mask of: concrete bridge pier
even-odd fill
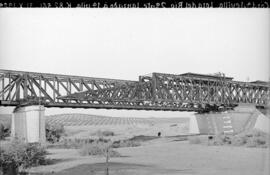
[[[45,126],[45,116],[44,114],[45,108],[44,106],[36,105],[32,105],[34,106],[17,107],[13,112],[12,118],[11,135],[12,137],[16,137],[24,140],[28,143],[33,143],[37,142],[41,143],[45,143],[46,139]]]
[[[270,124],[269,126],[270,119],[262,113],[253,105],[243,104],[239,104],[233,111],[219,112],[215,113],[213,112],[201,114],[194,114],[190,119],[189,134],[208,134],[212,135],[219,134],[236,134],[240,133],[254,130],[258,130],[266,133],[270,133]]]

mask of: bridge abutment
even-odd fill
[[[46,139],[45,126],[45,116],[44,114],[45,110],[44,106],[34,105],[32,106],[19,107],[15,109],[12,116],[12,120],[11,133],[12,137],[17,137],[24,140],[29,143],[34,143],[36,142],[45,143]]]
[[[270,123],[269,117],[267,117],[263,114],[253,105],[241,104],[232,111],[220,112],[213,112],[201,114],[196,114],[190,118],[190,126],[189,128],[190,134],[208,134],[212,135],[219,134],[237,134],[243,132],[249,131],[254,129],[269,133],[269,121]]]

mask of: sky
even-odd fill
[[[0,9],[0,69],[27,71],[95,77],[131,80],[138,80],[139,76],[154,72],[178,74],[189,72],[206,74],[220,72],[239,81],[269,80],[270,36],[270,9],[265,9]],[[63,113],[86,113],[119,116],[183,116],[188,114],[181,112],[118,111],[120,110],[68,109],[46,108],[46,114]],[[12,113],[12,108],[0,107],[0,113]]]

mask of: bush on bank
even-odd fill
[[[42,165],[46,164],[46,160],[45,157],[47,153],[46,149],[39,144],[37,143],[25,143],[24,141],[17,139],[12,140],[12,141],[1,144],[0,155],[0,165],[2,170],[4,174],[10,174],[10,173],[6,171],[10,171],[10,167],[14,167],[12,168],[16,170],[14,171],[18,171],[19,168],[23,169],[35,166]]]
[[[7,137],[10,136],[10,131],[11,133],[10,126],[11,125],[5,125],[1,123],[0,124],[0,140],[4,140],[6,136]]]
[[[64,135],[64,126],[62,125],[53,125],[47,124],[45,125],[46,133],[46,140],[51,143],[54,143],[59,142],[60,138]]]

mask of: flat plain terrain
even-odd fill
[[[141,119],[135,118],[124,118],[96,117],[88,118],[82,115],[80,120],[71,115],[64,115],[60,117],[48,118],[48,121],[52,123],[66,123],[65,129],[67,133],[66,138],[83,138],[83,139],[95,137],[94,133],[98,131],[111,131],[116,134],[109,139],[116,140],[130,138],[137,135],[143,135],[156,136],[157,132],[161,132],[162,136],[156,139],[144,142],[138,147],[134,147],[116,148],[115,150],[121,154],[121,157],[111,158],[109,162],[109,174],[112,175],[218,175],[269,175],[269,149],[263,148],[252,148],[232,146],[211,146],[200,144],[191,144],[186,140],[181,139],[188,133],[189,118],[154,118]],[[48,158],[54,160],[54,164],[45,166],[41,166],[30,169],[31,174],[39,174],[72,175],[76,174],[85,175],[106,175],[106,170],[105,158],[98,156],[81,156],[77,149],[48,149],[49,153]]]
[[[269,149],[265,148],[249,148],[241,146],[211,146],[200,144],[191,144],[186,140],[182,141],[189,129],[189,118],[128,118],[96,116],[69,114],[57,116],[47,116],[47,123],[52,124],[63,124],[66,132],[65,139],[92,139],[97,138],[96,132],[101,131],[112,131],[115,135],[107,137],[113,140],[125,139],[140,135],[151,136],[157,136],[157,132],[161,132],[161,137],[156,139],[144,142],[139,147],[134,147],[116,148],[115,150],[121,154],[121,157],[111,158],[109,162],[109,174],[112,175],[218,175],[269,175]],[[74,149],[65,149],[49,148],[47,158],[53,160],[53,164],[44,166],[40,166],[29,169],[29,172],[33,175],[48,175],[52,174],[57,175],[106,175],[106,169],[105,158],[100,156],[81,156],[78,150]]]
[[[116,149],[122,156],[122,157],[110,159],[109,170],[109,175],[188,175],[192,174],[197,175],[251,175],[269,175],[269,150],[262,148],[251,148],[228,146],[213,146],[189,144],[188,141],[175,141],[175,138],[160,138],[138,147],[120,148]],[[56,163],[52,165],[36,167],[31,169],[32,173],[46,174],[65,175],[79,174],[82,175],[101,175],[105,174],[105,158],[101,157],[91,156],[83,157],[79,155],[77,150],[73,149],[69,150],[65,149],[50,149],[49,152],[51,153],[48,157],[55,159],[60,159]]]

